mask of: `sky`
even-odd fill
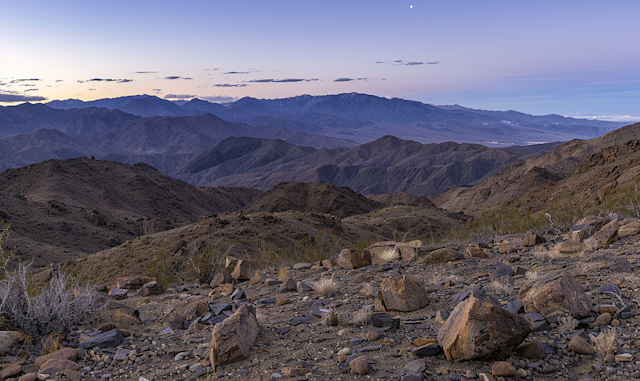
[[[319,95],[355,92],[414,100],[432,104],[458,104],[468,107],[493,110],[515,110],[533,114],[640,116],[640,51],[638,47],[640,2],[636,0],[584,1],[444,0],[287,0],[226,0],[173,1],[155,0],[30,1],[0,0],[0,105],[14,105],[24,101],[46,101],[70,98],[88,100],[146,93],[170,100],[198,98],[225,103],[246,96],[261,98],[280,98],[306,94]]]

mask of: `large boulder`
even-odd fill
[[[138,292],[139,295],[142,296],[161,295],[160,294],[164,293],[164,288],[159,282],[155,281],[153,281],[146,283]]]
[[[546,239],[540,235],[532,231],[528,231],[525,235],[522,241],[522,245],[526,247],[529,247],[544,243],[546,242]]]
[[[589,247],[593,249],[602,249],[606,248],[620,237],[618,235],[618,230],[622,224],[623,220],[621,219],[616,219],[611,221],[602,227],[599,231],[595,233],[589,238],[585,240],[585,244]]]
[[[575,279],[570,273],[564,270],[558,270],[526,284],[522,286],[519,292],[519,298],[523,301],[526,313],[537,312],[542,314],[548,322],[555,322],[559,317],[568,313],[577,318],[586,317],[589,313],[591,309],[591,304],[581,285]]]
[[[233,271],[231,275],[234,279],[239,281],[242,280],[247,280],[251,279],[255,271],[253,264],[250,259],[242,259],[237,262]]]
[[[373,264],[383,264],[391,261],[400,259],[404,261],[412,261],[416,259],[418,253],[418,249],[421,244],[421,241],[414,241],[407,243],[403,243],[392,241],[382,241],[376,243],[368,248],[367,249],[371,254]]]
[[[409,275],[399,275],[392,278],[385,279],[381,284],[381,292],[385,310],[405,311],[403,312],[413,311],[422,308],[428,304],[429,300],[427,292],[421,283],[415,278]]]
[[[503,309],[499,305],[488,300],[471,295],[470,297],[457,305],[445,323],[440,329],[437,336],[438,342],[443,349],[448,360],[452,362],[457,362],[469,360],[481,360],[493,358],[500,359],[506,358],[512,350],[522,342],[532,330],[528,319],[513,314]]]
[[[212,333],[210,360],[213,365],[219,365],[236,361],[247,357],[250,349],[259,334],[260,328],[255,313],[255,308],[251,305],[243,305],[237,311],[220,323],[215,326]]]

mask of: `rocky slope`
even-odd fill
[[[95,324],[73,328],[60,343],[79,351],[63,350],[57,356],[71,359],[65,365],[69,379],[175,380],[216,379],[266,380],[287,377],[310,380],[367,378],[414,380],[628,380],[640,377],[637,337],[640,279],[636,275],[640,265],[640,222],[610,214],[607,218],[592,217],[579,222],[594,235],[560,235],[556,232],[496,237],[490,245],[477,244],[464,247],[384,242],[369,248],[370,252],[348,250],[318,263],[298,263],[278,268],[262,268],[253,274],[252,260],[226,257],[210,283],[188,284],[166,290],[144,278],[110,278],[105,287],[125,304],[114,303]],[[31,359],[7,368],[15,378],[23,372],[45,372],[54,364]],[[456,345],[449,345],[449,337],[458,337]],[[570,246],[580,245],[580,250],[566,251]],[[227,345],[236,349],[226,352]],[[224,360],[239,356],[229,363]]]

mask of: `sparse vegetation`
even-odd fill
[[[317,294],[327,296],[335,294],[337,291],[337,283],[332,279],[324,278],[317,282],[313,285],[314,291]]]
[[[355,325],[367,325],[371,323],[371,312],[367,309],[362,308],[356,311],[352,317],[351,322]]]
[[[400,255],[399,250],[395,247],[391,247],[386,250],[380,252],[376,254],[376,259],[374,263],[378,262],[379,263],[388,263],[393,261],[397,259]]]
[[[0,313],[7,318],[12,326],[24,332],[31,337],[34,342],[42,342],[48,337],[62,332],[72,326],[86,322],[91,318],[93,314],[99,312],[101,308],[96,290],[89,288],[84,288],[74,284],[70,284],[68,277],[58,271],[53,273],[48,287],[44,288],[38,293],[34,292],[28,279],[28,265],[20,262],[14,264],[11,257],[5,262],[4,271],[5,278],[0,283]]]
[[[578,323],[578,321],[571,316],[569,315],[562,315],[558,320],[558,324],[557,329],[560,334],[566,337],[568,335],[577,327]]]
[[[596,353],[599,357],[603,358],[609,354],[613,353],[615,349],[616,329],[613,327],[605,327],[600,333],[597,337],[593,340]]]

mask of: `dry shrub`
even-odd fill
[[[332,309],[324,318],[325,324],[328,326],[337,326],[339,323],[338,317],[336,312]]]
[[[337,283],[332,279],[327,279],[325,278],[315,283],[313,287],[315,292],[320,295],[323,295],[327,296],[335,294],[337,291]]]
[[[528,281],[533,282],[540,278],[540,273],[536,271],[527,271],[525,275],[528,280]]]
[[[369,310],[365,309],[361,309],[354,313],[354,314],[351,320],[352,323],[356,325],[367,325],[371,323],[371,313]]]
[[[577,327],[578,323],[578,321],[571,316],[569,315],[563,315],[565,316],[561,316],[558,320],[558,324],[557,329],[558,331],[561,335],[566,336],[572,332]]]
[[[61,337],[59,333],[55,333],[50,335],[45,338],[42,346],[41,355],[45,355],[53,353],[57,351],[63,347],[61,343]]]
[[[509,296],[513,294],[514,290],[513,286],[503,282],[501,282],[498,280],[493,280],[488,286],[488,288],[500,295]]]
[[[281,268],[279,269],[278,280],[284,282],[288,280],[291,276],[291,270],[288,268]]]
[[[376,295],[377,289],[374,283],[367,283],[362,287],[361,291],[365,296],[367,299],[372,298]]]
[[[268,320],[268,318],[265,314],[261,313],[257,313],[256,316],[258,323],[261,327],[265,327]]]
[[[593,341],[596,352],[596,354],[602,358],[609,354],[613,354],[615,347],[616,331],[614,327],[607,327],[609,328],[604,328],[601,332]]]
[[[32,295],[27,277],[29,265],[20,262],[12,270],[8,270],[10,257],[5,263],[4,269],[5,279],[0,282],[0,314],[6,317],[10,322],[11,326],[22,331],[36,342],[43,342],[50,334],[60,333],[76,325],[81,325],[87,321],[96,313],[103,309],[104,305],[98,302],[98,294],[93,288],[81,287],[76,284],[69,284],[69,278],[58,271],[53,273],[48,287],[43,289],[38,295]]]

